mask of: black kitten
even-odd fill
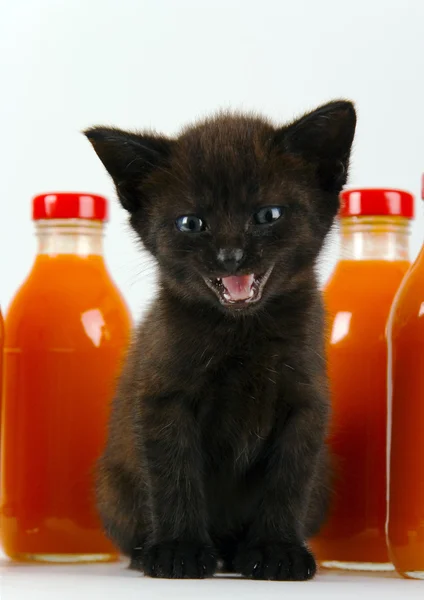
[[[185,130],[176,140],[152,134],[136,134],[100,127],[85,132],[115,183],[121,203],[130,213],[132,225],[160,268],[160,291],[134,342],[114,402],[107,447],[101,461],[98,489],[99,507],[107,533],[134,566],[152,577],[197,578],[214,575],[220,558],[227,569],[255,579],[304,580],[313,577],[317,565],[305,541],[318,531],[326,512],[330,471],[325,440],[329,409],[323,338],[323,308],[313,267],[339,207],[339,191],[345,182],[356,119],[352,103],[340,101],[329,104],[279,129],[259,117],[224,114]]]

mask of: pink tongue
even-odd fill
[[[249,298],[251,291],[251,287],[254,281],[254,277],[253,273],[248,275],[236,276],[231,276],[222,278],[222,282],[226,289],[230,298],[234,301],[245,300]]]

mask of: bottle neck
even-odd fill
[[[341,256],[343,260],[376,260],[409,261],[409,219],[401,217],[358,216],[340,219],[341,244]]]
[[[50,219],[36,221],[35,227],[38,245],[37,254],[42,255],[54,256],[61,255],[74,255],[82,257],[93,256],[103,256],[103,232],[104,228],[102,222],[83,219]]]

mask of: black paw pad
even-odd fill
[[[217,558],[212,548],[204,545],[195,543],[174,541],[151,546],[145,550],[143,558],[143,568],[145,575],[158,578],[197,579],[210,577],[215,573],[217,566]]]
[[[237,571],[246,577],[254,579],[269,580],[304,581],[313,578],[316,572],[316,564],[313,556],[306,546],[299,544],[290,544],[280,543],[267,545],[245,546],[240,548],[236,558],[235,564]]]

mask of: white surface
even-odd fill
[[[1,2],[0,35],[1,134],[0,153],[1,177],[0,212],[0,303],[7,304],[30,266],[34,248],[29,212],[30,198],[36,193],[52,190],[87,190],[115,197],[108,176],[80,131],[89,124],[104,123],[130,128],[153,127],[170,134],[190,120],[223,107],[257,110],[280,122],[332,98],[347,97],[356,100],[359,118],[350,185],[402,187],[419,194],[423,160],[424,98],[424,0],[357,0],[350,2],[335,0],[108,0],[17,0]],[[107,243],[107,256],[110,268],[135,314],[144,309],[154,290],[154,278],[139,254],[125,224],[126,216],[114,201]],[[424,227],[421,203],[417,201],[420,216],[413,228],[412,253],[414,257],[422,242]],[[322,267],[322,279],[326,278],[336,258],[335,246],[331,246]]]
[[[109,599],[138,600],[163,599],[206,600],[218,598],[222,600],[252,599],[263,600],[296,598],[296,600],[324,598],[333,598],[339,600],[376,598],[381,596],[384,600],[401,597],[411,599],[424,597],[424,582],[404,580],[393,575],[380,576],[329,572],[321,574],[313,581],[304,583],[260,582],[243,580],[239,578],[217,577],[213,579],[200,581],[178,581],[149,579],[126,569],[126,565],[56,566],[16,565],[3,561],[0,565],[0,600],[86,600]]]

